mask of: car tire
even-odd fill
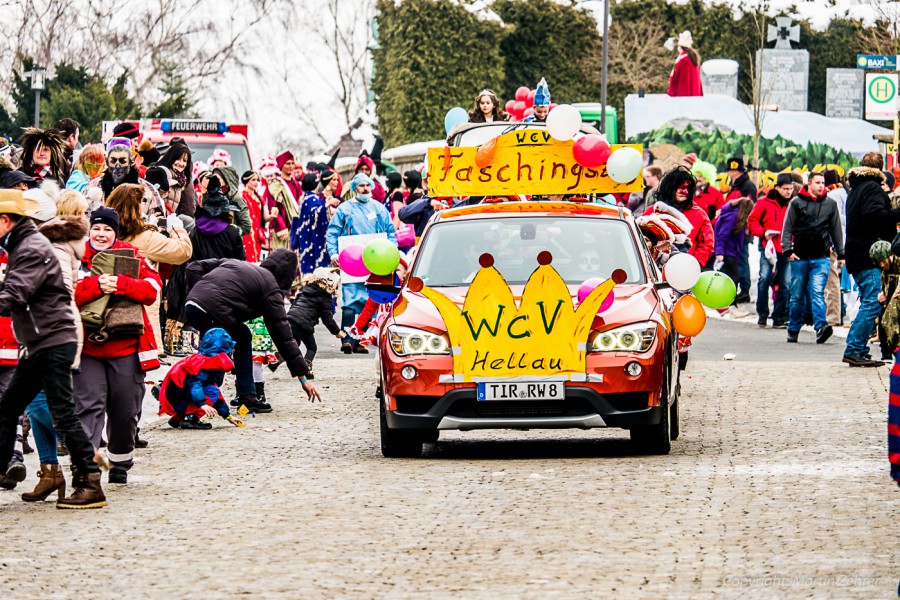
[[[676,396],[675,400],[670,407],[670,440],[677,440],[680,432],[679,398]]]
[[[660,406],[664,408],[660,411],[660,418],[659,423],[652,425],[644,425],[631,428],[630,437],[632,448],[637,454],[652,455],[664,455],[669,453],[671,448],[671,438],[670,420],[672,407],[668,402],[668,383],[669,375],[666,369],[661,388]]]
[[[380,430],[381,450],[384,457],[393,458],[417,458],[421,457],[423,442],[423,433],[417,430],[408,430],[390,429],[387,424],[385,407],[383,401],[379,401],[380,411]]]

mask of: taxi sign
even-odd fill
[[[605,165],[595,168],[587,168],[578,164],[573,157],[574,140],[562,142],[553,139],[545,129],[524,129],[510,132],[497,137],[493,155],[487,164],[483,158],[476,162],[477,147],[441,147],[428,149],[428,187],[432,197],[535,195],[599,194],[643,191],[643,181],[641,172],[632,182],[618,183],[609,177]],[[642,153],[642,145],[612,145],[611,151],[630,146]]]

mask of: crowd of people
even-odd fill
[[[50,129],[27,128],[17,145],[0,146],[0,234],[4,282],[0,294],[0,396],[0,487],[11,489],[26,478],[23,454],[31,431],[40,459],[39,484],[22,499],[40,501],[56,490],[60,509],[105,506],[99,467],[109,468],[109,483],[126,484],[136,450],[146,446],[138,427],[146,391],[144,374],[165,364],[171,367],[164,383],[152,390],[173,428],[204,429],[212,426],[202,418],[217,415],[240,427],[244,422],[228,408],[264,414],[273,410],[265,394],[265,373],[284,363],[311,400],[322,399],[314,385],[315,329],[320,322],[339,340],[344,353],[367,353],[365,334],[379,310],[363,280],[341,280],[338,267],[341,250],[351,241],[384,237],[404,251],[413,247],[433,214],[457,202],[474,203],[479,199],[431,198],[421,170],[386,173],[379,146],[361,154],[346,185],[331,162],[300,165],[290,150],[262,158],[259,171],[236,172],[226,151],[217,148],[207,165],[193,161],[191,148],[181,137],[154,148],[133,124],[120,123],[107,143],[80,145],[78,124],[66,118]],[[719,191],[717,168],[689,154],[680,166],[664,171],[652,163],[644,169],[644,192],[597,198],[630,208],[660,265],[674,252],[689,252],[703,267],[727,273],[739,291],[732,306],[721,311],[739,319],[750,315],[740,307],[751,300],[750,244],[758,244],[760,259],[755,308],[759,326],[786,329],[788,342],[797,342],[803,324],[813,324],[817,344],[826,342],[840,324],[851,323],[843,360],[853,366],[879,366],[868,352],[870,336],[880,336],[883,360],[900,344],[899,241],[894,241],[900,208],[881,156],[872,152],[843,178],[837,171],[780,174],[771,189],[759,193],[740,156],[724,165],[730,188]],[[486,89],[476,97],[469,119],[474,123],[508,119],[495,94]],[[524,120],[543,121],[551,108],[549,91],[543,79],[534,94],[534,109]],[[73,492],[68,496],[58,457],[61,452],[71,455]],[[226,372],[234,372],[236,395],[227,403],[220,390]],[[409,263],[402,257],[392,283],[401,285]]]

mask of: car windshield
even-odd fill
[[[571,216],[549,217],[511,217],[441,222],[431,227],[421,245],[413,273],[431,287],[469,286],[479,268],[478,258],[485,252],[494,256],[494,265],[510,285],[523,285],[538,266],[537,255],[544,250],[550,251],[553,257],[552,265],[568,284],[578,284],[595,277],[608,278],[615,269],[623,269],[627,275],[626,283],[642,283],[646,281],[632,232],[624,221]]]
[[[210,157],[215,149],[219,148],[229,153],[231,160],[231,164],[239,176],[251,169],[251,163],[247,148],[244,144],[203,143],[190,141],[189,146],[192,151],[192,160],[194,163],[199,162],[209,163]]]

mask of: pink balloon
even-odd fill
[[[366,267],[363,261],[363,255],[364,247],[360,244],[353,244],[344,248],[339,255],[339,263],[342,270],[350,276],[359,277],[367,276],[371,273]]]
[[[585,301],[585,300],[598,286],[604,282],[604,279],[600,278],[590,278],[581,284],[577,293],[579,304]],[[605,299],[598,310],[598,314],[607,310],[612,306],[614,299],[614,293],[612,289],[609,294]]]

